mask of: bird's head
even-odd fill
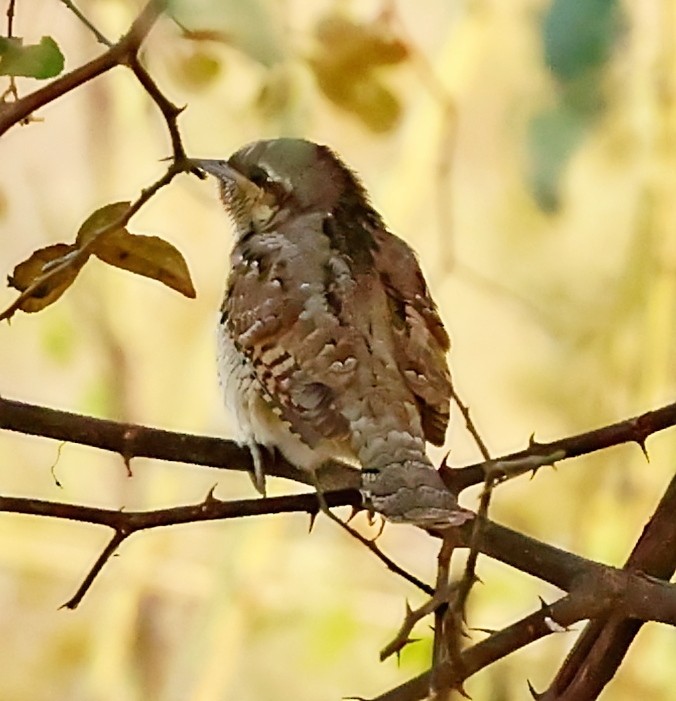
[[[356,177],[329,148],[303,139],[281,138],[254,142],[243,147],[226,160],[194,160],[195,165],[218,179],[223,203],[233,219],[240,234],[253,230],[260,232],[272,229],[290,217],[309,213],[332,214],[351,201],[368,207],[366,193]]]

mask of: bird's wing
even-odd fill
[[[417,399],[425,438],[435,445],[443,445],[448,424],[451,389],[451,379],[446,357],[450,341],[428,289],[414,252],[405,242],[384,229],[379,228],[373,233],[377,244],[374,254],[374,263],[387,294],[392,327],[394,332],[396,361],[406,383]]]
[[[234,255],[228,290],[222,309],[224,320],[237,348],[249,362],[262,394],[274,412],[309,446],[314,447],[322,438],[345,439],[350,435],[349,422],[339,409],[339,395],[353,370],[349,359],[354,357],[350,332],[345,333],[326,300],[324,274],[319,252],[306,249],[301,254],[299,249],[283,244],[270,250],[244,248]]]

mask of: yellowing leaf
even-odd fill
[[[337,106],[355,115],[372,131],[380,133],[394,129],[401,116],[401,105],[397,96],[381,82],[375,73],[369,72],[360,78],[320,63],[313,63],[312,67],[319,87],[327,98]]]
[[[135,235],[123,227],[111,230],[97,236],[98,232],[124,217],[130,206],[130,202],[119,202],[106,205],[90,215],[79,229],[75,244],[80,247],[87,246],[91,252],[104,262],[131,272],[158,280],[169,287],[191,298],[196,296],[187,265],[179,251],[173,246],[159,237]]]
[[[145,236],[132,234],[124,229],[118,229],[103,236],[92,244],[91,250],[98,258],[111,265],[157,280],[190,298],[194,298],[196,294],[186,262],[179,251],[167,241],[155,236]]]
[[[341,64],[345,67],[357,64],[363,70],[370,70],[377,66],[397,64],[407,59],[409,54],[406,44],[381,23],[358,23],[341,15],[332,13],[318,21],[315,31],[319,46],[326,59],[336,65]]]
[[[9,318],[18,309],[28,313],[37,312],[56,301],[74,281],[84,262],[71,257],[70,262],[68,257],[76,250],[75,246],[59,243],[35,251],[29,258],[16,266],[11,276],[8,277],[8,284],[21,292],[27,291],[35,282],[37,285],[30,295],[0,315],[0,319]],[[63,268],[57,272],[49,272],[64,264]],[[44,276],[44,282],[39,281]]]
[[[80,248],[89,242],[90,239],[99,231],[113,223],[124,216],[130,206],[130,202],[116,202],[104,206],[94,212],[87,218],[78,231],[75,244]]]
[[[196,49],[185,55],[175,57],[172,63],[173,75],[185,89],[197,91],[208,88],[219,76],[221,72],[221,63],[217,55],[205,49]]]
[[[321,19],[315,29],[317,48],[309,59],[309,64],[315,75],[318,86],[325,96],[337,106],[354,114],[369,128],[376,132],[384,132],[394,128],[401,115],[401,104],[399,99],[381,80],[381,73],[385,68],[402,62],[408,58],[409,51],[406,44],[381,23],[360,24],[342,15],[332,13]]]

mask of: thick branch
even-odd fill
[[[463,651],[454,681],[456,685],[486,666],[535,640],[586,618],[592,619],[577,642],[549,690],[537,698],[552,701],[572,701],[595,698],[613,675],[643,622],[650,620],[676,625],[676,585],[667,583],[676,568],[676,539],[673,516],[676,511],[676,477],[674,477],[632,552],[624,570],[608,567],[562,551],[531,539],[489,522],[483,525],[481,551],[531,574],[544,570],[552,577],[550,581],[571,594]],[[431,680],[431,670],[380,696],[375,701],[413,701],[426,697]],[[461,539],[468,539],[469,524],[458,531]],[[643,587],[645,581],[656,586],[650,594]],[[658,578],[644,576],[639,569]],[[632,572],[631,579],[624,579],[628,572]]]
[[[605,567],[602,577],[593,576],[585,577],[571,593],[552,604],[542,608],[463,651],[448,683],[457,686],[471,676],[492,663],[533,642],[551,634],[562,632],[575,623],[585,619],[602,617],[612,612],[626,618],[645,620],[653,620],[676,625],[676,586],[660,580],[653,580],[619,570]],[[415,701],[427,697],[433,673],[428,671],[377,697],[374,701]],[[567,699],[594,698],[586,695],[570,695]]]
[[[218,438],[177,433],[159,429],[95,418],[7,399],[0,397],[0,428],[26,434],[86,445],[120,454],[126,461],[136,457],[144,457],[240,471],[250,471],[254,468],[250,452],[233,441]],[[358,470],[338,463],[328,465],[319,472],[319,482],[324,490],[347,488],[359,488],[360,483]],[[267,474],[282,477],[306,484],[312,483],[309,476],[286,461],[282,456],[265,454],[265,469]]]
[[[249,452],[234,442],[217,438],[184,434],[90,417],[7,399],[0,397],[0,428],[65,441],[82,444],[118,453],[128,459],[135,457],[146,457],[233,470],[250,471],[253,466]],[[527,450],[496,458],[495,462],[522,459],[532,455],[546,456],[562,451],[566,459],[626,442],[636,442],[638,436],[646,437],[676,424],[676,402],[635,418],[547,444],[536,444]],[[455,492],[483,481],[490,464],[481,463],[460,468],[441,468],[446,484]],[[333,463],[320,472],[320,484],[325,489],[359,488],[359,475],[357,470],[341,463]],[[267,474],[282,477],[309,484],[309,477],[279,456],[266,456],[265,467]]]
[[[620,611],[612,610],[612,616],[591,621],[587,626],[566,659],[549,689],[540,697],[545,701],[572,701],[578,698],[596,698],[614,675],[643,623],[641,620],[629,619]],[[626,570],[642,572],[664,580],[671,578],[676,570],[676,528],[674,522],[676,511],[676,475],[672,480],[652,517],[644,529],[625,565]]]
[[[649,604],[659,601],[660,620],[676,623],[676,586],[650,579],[600,564],[535,540],[487,520],[481,528],[478,546],[481,552],[551,583],[565,590],[573,590],[582,580],[604,582],[607,588],[628,589],[631,582],[641,591],[647,586],[651,587]],[[128,536],[137,531],[180,524],[267,514],[298,512],[315,513],[319,507],[316,492],[272,498],[231,501],[222,501],[209,494],[205,501],[198,504],[145,512],[128,512],[14,497],[0,497],[0,511],[72,520],[107,526]],[[362,504],[358,490],[349,489],[323,493],[328,506],[350,505],[358,509]],[[472,537],[473,524],[470,522],[457,529],[458,542],[466,548]],[[636,616],[655,618],[655,613],[649,605],[650,611],[641,611]],[[659,592],[662,598],[656,599]]]

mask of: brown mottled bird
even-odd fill
[[[248,144],[226,160],[195,160],[195,165],[218,178],[222,201],[235,222],[236,237],[219,328],[219,373],[225,396],[241,430],[240,441],[251,449],[255,467],[255,482],[262,492],[264,484],[260,445],[276,447],[288,460],[303,469],[313,470],[329,459],[346,459],[362,467],[362,490],[367,504],[390,520],[426,526],[457,525],[472,517],[446,488],[426,454],[425,442],[442,445],[449,417],[450,377],[446,360],[449,340],[411,247],[387,230],[355,174],[327,147],[301,139],[283,138]]]

